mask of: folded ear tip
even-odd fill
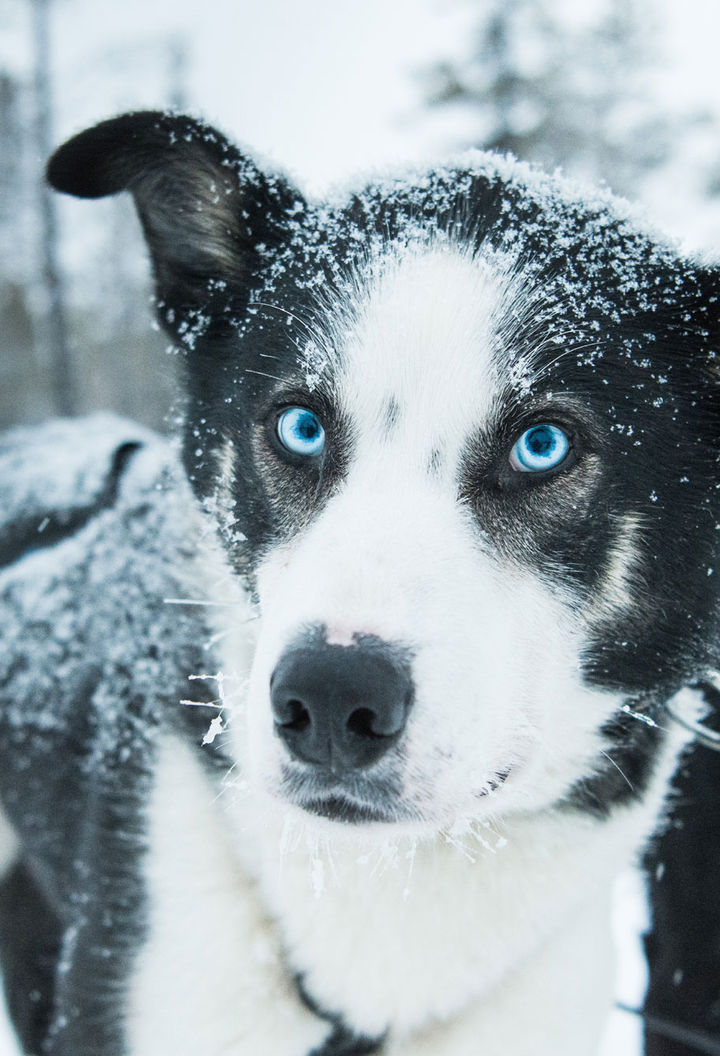
[[[47,163],[46,177],[50,185],[56,190],[82,198],[97,198],[116,193],[128,188],[133,171],[126,162],[127,148],[132,143],[140,150],[149,133],[157,133],[168,118],[161,111],[142,111],[122,115],[102,122],[76,135],[57,148]]]
[[[159,298],[178,307],[177,323],[189,305],[207,303],[210,280],[221,278],[234,289],[234,303],[242,302],[257,255],[257,246],[288,238],[288,220],[297,216],[301,196],[282,178],[266,175],[219,131],[196,117],[171,112],[145,111],[128,113],[103,122],[74,136],[56,150],[47,164],[47,180],[57,190],[88,200],[127,191],[132,193],[152,259]],[[175,337],[180,331],[164,322]]]
[[[56,190],[82,198],[96,198],[112,192],[106,179],[98,179],[97,165],[89,164],[90,159],[83,149],[83,144],[71,140],[53,152],[46,166],[46,180]]]

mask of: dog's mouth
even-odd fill
[[[281,792],[283,798],[310,814],[347,825],[380,824],[390,824],[416,819],[417,815],[404,801],[398,782],[386,777],[371,779],[360,773],[351,778],[339,779],[334,775],[320,771],[299,770],[293,766],[283,768]]]
[[[351,781],[343,781],[319,772],[298,772],[294,767],[286,767],[283,772],[281,791],[282,797],[309,814],[342,824],[355,826],[373,824],[389,825],[423,822],[419,812],[405,800],[399,788],[391,780],[374,781],[361,777]],[[488,797],[499,790],[511,775],[512,767],[495,772],[474,794],[476,799]]]
[[[397,811],[392,811],[381,806],[368,803],[359,803],[341,794],[314,799],[310,798],[297,803],[307,812],[333,821],[351,825],[359,825],[376,823],[389,824],[399,821]]]

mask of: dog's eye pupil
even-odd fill
[[[325,431],[317,415],[307,408],[297,406],[288,408],[279,416],[277,424],[277,434],[282,445],[293,454],[310,457],[319,455],[323,451],[325,440]]]
[[[510,462],[513,468],[522,472],[538,472],[558,467],[566,459],[571,447],[570,440],[566,433],[558,426],[543,423],[528,429],[521,435],[512,448],[510,456]]]

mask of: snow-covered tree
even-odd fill
[[[603,180],[622,194],[636,192],[638,179],[665,161],[676,134],[676,120],[660,113],[652,92],[658,29],[651,0],[598,0],[583,5],[563,0],[465,0],[477,9],[476,29],[463,52],[436,65],[428,74],[427,94],[430,104],[464,108],[471,123],[467,144],[510,153],[552,169],[559,166],[588,180]]]
[[[74,124],[89,123],[98,116],[91,108],[86,119],[81,109],[95,67],[101,71],[108,113],[145,105],[185,107],[189,55],[185,38],[175,32],[120,42],[110,50],[88,51],[87,68],[79,72],[51,59],[57,22],[79,6],[74,0],[7,0],[0,4],[0,33],[6,44],[0,55],[0,242],[6,251],[0,257],[0,430],[19,421],[37,420],[54,413],[76,413],[107,406],[161,428],[173,395],[174,360],[161,354],[165,341],[150,331],[150,281],[143,242],[132,203],[123,196],[100,203],[93,210],[73,211],[73,204],[46,188],[43,169],[69,111],[78,110]]]

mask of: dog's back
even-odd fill
[[[2,496],[0,559],[0,757],[0,873],[0,953],[9,1008],[27,1053],[43,1053],[63,999],[63,968],[86,901],[103,898],[113,957],[104,957],[102,935],[94,937],[97,959],[83,968],[89,980],[121,978],[127,964],[123,949],[134,948],[141,923],[134,911],[138,896],[133,864],[144,847],[137,814],[147,794],[154,733],[170,712],[192,726],[199,716],[175,707],[189,689],[185,672],[199,671],[207,659],[201,645],[209,633],[199,610],[171,613],[161,599],[185,593],[195,544],[184,528],[183,509],[186,499],[174,457],[166,443],[130,422],[100,414],[95,418],[12,431],[0,441],[0,492]],[[116,864],[102,871],[113,890],[96,891],[91,880],[103,858]],[[97,1028],[97,1044],[112,1024]],[[103,804],[113,798],[109,816]],[[202,684],[193,693],[202,700]]]

